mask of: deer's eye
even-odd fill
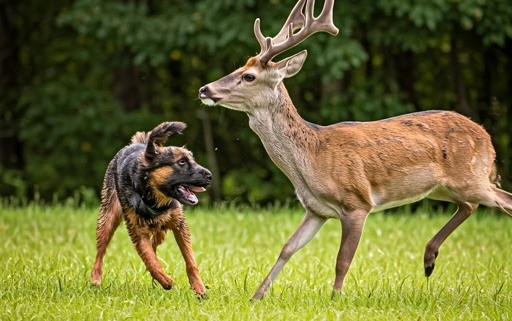
[[[254,75],[250,74],[245,74],[244,76],[243,74],[243,79],[248,82],[250,82],[254,81],[256,77]]]

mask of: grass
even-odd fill
[[[89,275],[95,254],[94,235],[97,209],[31,205],[18,208],[0,207],[0,320],[9,320],[255,320],[506,320],[512,318],[512,272],[511,263],[512,221],[504,215],[497,215],[481,209],[449,237],[441,249],[433,275],[427,280],[423,275],[423,252],[425,244],[450,217],[446,214],[423,215],[391,214],[378,213],[370,215],[357,253],[348,275],[342,296],[334,300],[329,299],[334,278],[334,265],[340,239],[340,222],[331,220],[309,244],[295,255],[285,267],[265,298],[259,302],[250,302],[251,296],[275,261],[283,244],[300,222],[303,210],[297,209],[278,209],[258,210],[227,208],[205,209],[187,209],[186,215],[193,237],[193,244],[203,280],[209,288],[208,299],[199,301],[189,288],[182,259],[171,235],[159,249],[159,255],[165,269],[177,284],[171,291],[165,291],[158,285],[154,285],[130,242],[124,224],[115,235],[105,257],[103,285],[100,289],[90,288]]]

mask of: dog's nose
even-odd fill
[[[211,182],[212,178],[212,175],[210,171],[206,169],[205,169],[204,173],[205,177],[208,182]]]
[[[199,97],[202,98],[206,97],[208,92],[208,87],[206,86],[202,86],[199,90]]]

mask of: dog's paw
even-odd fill
[[[92,271],[91,276],[91,285],[95,287],[99,287],[101,284],[102,275],[101,272]]]
[[[171,290],[173,286],[173,282],[171,281],[170,283],[166,284],[162,284],[163,289],[166,290]]]
[[[196,295],[199,300],[203,300],[208,298],[207,293],[207,286],[205,289],[205,286],[201,284],[201,285],[197,287],[193,287],[193,291],[194,291]]]
[[[206,293],[207,289],[201,281],[200,280],[196,282],[191,282],[191,287],[193,291],[194,291],[198,298],[199,299],[206,299],[207,297]]]
[[[167,290],[171,290],[173,288],[174,282],[169,276],[165,281],[160,284],[162,285],[163,289]]]

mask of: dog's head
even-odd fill
[[[158,126],[149,133],[144,135],[138,133],[134,136],[134,140],[140,134],[140,142],[146,143],[146,147],[141,164],[141,173],[148,189],[146,195],[151,194],[154,198],[157,205],[165,205],[175,200],[183,204],[194,205],[198,203],[198,199],[195,193],[205,191],[205,187],[211,182],[212,176],[209,170],[196,163],[191,152],[187,149],[183,147],[167,146],[163,146],[168,137],[176,133],[180,133],[187,126],[183,123],[179,122],[165,122]]]
[[[201,192],[205,191],[205,187],[211,182],[211,175],[210,171],[196,163],[190,151],[184,148],[176,147],[158,147],[154,150],[158,152],[149,159],[146,151],[145,155],[146,161],[144,165],[147,183],[158,204],[163,204],[168,203],[171,199],[175,199],[183,204],[194,205],[198,203],[198,199],[194,192]]]

